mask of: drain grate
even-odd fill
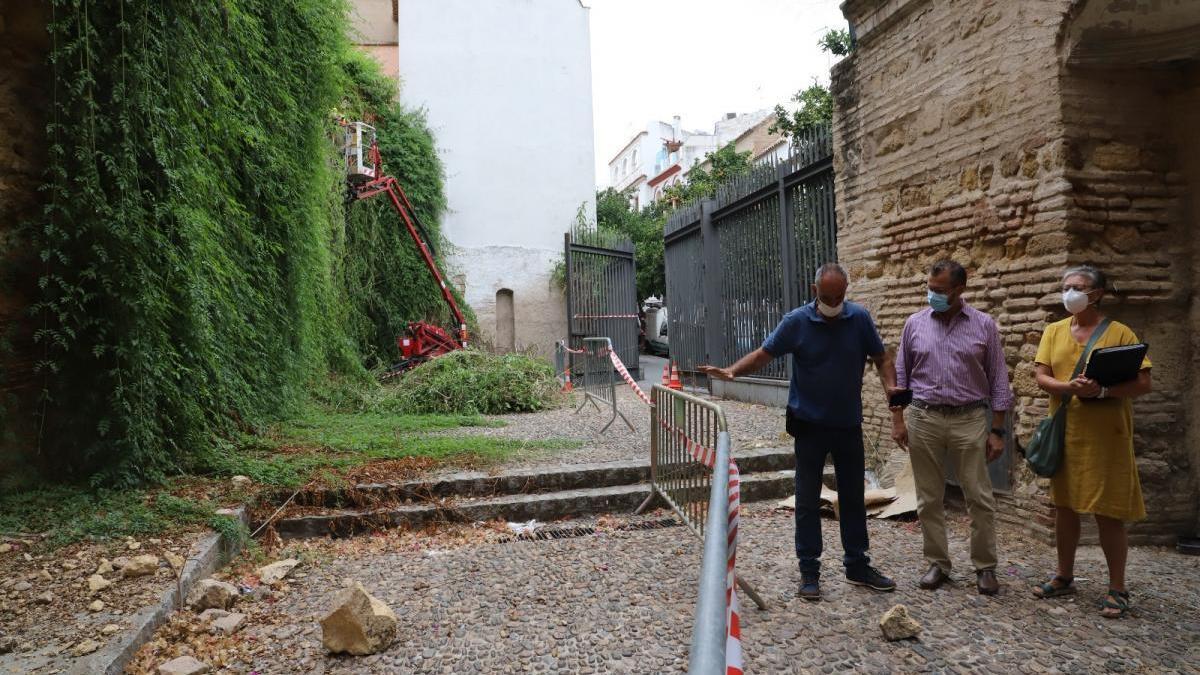
[[[518,535],[503,538],[498,542],[502,544],[524,541],[543,541],[582,537],[596,534],[596,528],[588,526],[582,527],[546,528],[530,533],[522,533]],[[657,520],[646,520],[622,524],[612,529],[618,531],[640,531],[661,529],[679,526],[679,522],[671,517]]]

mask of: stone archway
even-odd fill
[[[1197,503],[1200,499],[1200,392],[1200,348],[1191,338],[1200,330],[1200,304],[1191,299],[1199,281],[1200,253],[1196,235],[1200,228],[1200,137],[1193,131],[1200,126],[1200,4],[1168,0],[1084,0],[1073,5],[1059,35],[1063,121],[1068,159],[1066,177],[1072,186],[1073,200],[1068,217],[1071,259],[1099,264],[1111,274],[1119,292],[1108,313],[1129,325],[1152,345],[1156,392],[1135,404],[1136,446],[1149,519],[1132,531],[1135,541],[1165,543],[1199,530]]]

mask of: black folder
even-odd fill
[[[1126,345],[1095,349],[1091,352],[1084,373],[1087,378],[1094,380],[1104,387],[1109,387],[1131,381],[1137,377],[1149,347],[1147,343]]]

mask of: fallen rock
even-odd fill
[[[210,608],[227,609],[233,604],[239,594],[237,588],[231,584],[211,579],[204,579],[197,583],[188,597],[188,605],[193,611],[202,612]]]
[[[122,567],[122,576],[126,578],[138,577],[152,575],[157,571],[159,562],[158,558],[153,555],[140,555],[131,559],[126,565]]]
[[[15,651],[18,643],[16,638],[12,636],[0,636],[0,655]]]
[[[163,554],[164,557],[173,570],[177,574],[181,572],[186,563],[186,559],[182,556],[168,551]]]
[[[199,675],[203,673],[208,673],[211,669],[209,665],[198,660],[190,656],[182,656],[157,666],[157,671],[159,675]]]
[[[14,550],[13,546],[9,544],[5,543],[0,545],[0,554],[8,553]]]
[[[44,568],[39,571],[39,579],[46,581],[53,581],[54,579],[53,575],[46,569]]]
[[[246,615],[241,613],[230,613],[225,616],[213,620],[209,626],[209,631],[215,635],[230,635],[237,631],[246,621]]]
[[[101,646],[100,643],[90,639],[86,639],[76,645],[72,650],[72,654],[77,657],[92,653],[96,651]]]
[[[891,607],[881,618],[879,624],[886,639],[890,641],[894,641],[916,637],[922,629],[921,625],[909,615],[906,607],[900,603]]]
[[[53,603],[56,597],[54,593],[48,591],[36,597],[35,600],[38,604],[48,605]]]
[[[281,581],[300,563],[297,559],[289,558],[272,563],[257,570],[257,574],[260,580],[263,584],[272,585]]]
[[[141,548],[141,544],[136,541],[129,541],[127,545],[130,550],[137,550]]]
[[[112,582],[105,579],[100,574],[94,574],[87,579],[88,586],[91,592],[95,593],[105,589],[112,585]]]
[[[103,610],[105,606],[104,602],[100,600],[96,600],[88,606],[89,610],[93,612],[99,612]]]
[[[111,635],[121,631],[122,630],[120,626],[116,624],[106,624],[101,630],[102,635]]]
[[[221,609],[211,608],[203,611],[198,615],[199,620],[205,623],[209,623],[217,619],[224,617],[229,616],[230,612]]]
[[[232,484],[236,487],[248,487],[252,482],[250,478],[246,476],[242,475],[236,475],[231,478]]]
[[[101,558],[100,562],[95,573],[96,574],[100,575],[112,573],[114,570],[112,563],[106,558]]]
[[[331,653],[347,653],[355,655],[367,655],[376,653],[387,647],[395,637],[397,625],[397,617],[384,603],[370,595],[359,582],[354,582],[353,586],[340,591],[333,601],[333,607],[321,620],[323,646]]]
[[[18,582],[13,585],[13,590],[19,592],[24,592],[30,590],[33,586],[27,581],[23,580]]]

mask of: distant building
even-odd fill
[[[352,27],[350,38],[353,43],[378,61],[382,67],[385,74],[392,77],[399,77],[398,24],[398,0],[351,0],[350,18]]]
[[[399,0],[399,75],[405,104],[424,108],[446,170],[446,192],[449,208],[441,229],[453,248],[447,255],[450,276],[476,314],[485,339],[501,350],[535,347],[545,355],[566,331],[565,299],[551,281],[552,271],[563,250],[563,237],[582,206],[584,217],[594,222],[594,159],[588,10],[577,0]]]
[[[679,116],[675,116],[672,123],[653,121],[648,124],[646,130],[636,133],[609,162],[610,185],[620,191],[629,191],[631,204],[635,209],[650,205],[660,199],[667,188],[685,181],[687,171],[704,160],[705,156],[738,137],[770,115],[764,110],[742,115],[729,113],[715,124],[712,132],[688,131],[682,129]]]
[[[775,121],[775,117],[773,113],[768,113],[747,129],[745,129],[732,140],[736,152],[751,152],[750,159],[751,163],[756,163],[778,159],[786,158],[790,148],[790,143],[786,136],[769,132]],[[698,168],[708,171],[712,169],[711,160],[705,159],[694,166],[688,167],[688,171]],[[727,141],[720,144],[724,146],[731,141]]]

